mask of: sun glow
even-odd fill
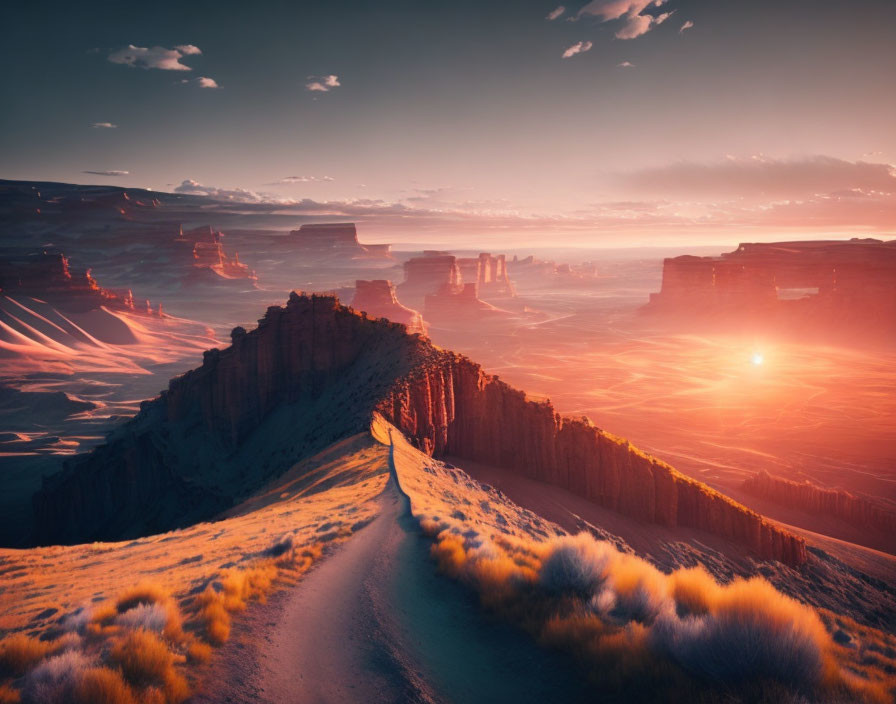
[[[751,358],[752,365],[758,366],[762,365],[764,361],[764,356],[760,353],[754,353]]]

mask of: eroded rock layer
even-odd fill
[[[144,404],[139,415],[114,432],[105,445],[71,463],[63,473],[47,480],[34,500],[40,542],[67,542],[124,537],[170,528],[208,518],[308,455],[368,427],[373,414],[378,411],[428,454],[449,454],[518,471],[529,477],[562,487],[644,522],[700,529],[749,547],[762,557],[797,566],[807,559],[803,541],[728,498],[591,424],[587,419],[562,418],[549,402],[535,402],[462,356],[436,348],[423,337],[408,335],[403,325],[368,318],[340,305],[334,297],[293,295],[285,307],[271,306],[255,331],[233,330],[231,348],[207,351],[201,367],[173,380],[159,398]]]
[[[876,528],[892,534],[896,531],[896,512],[842,490],[821,487],[807,481],[798,482],[771,475],[763,470],[743,481],[742,488],[749,493],[774,502],[814,514],[836,517],[856,526]]]

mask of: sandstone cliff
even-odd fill
[[[376,279],[378,280],[356,280],[355,294],[351,305],[356,310],[365,312],[374,317],[384,318],[405,325],[410,333],[426,334],[426,328],[423,316],[417,311],[402,305],[397,297],[395,287],[390,280]]]
[[[893,534],[896,530],[896,511],[890,510],[867,499],[861,498],[843,490],[824,488],[808,482],[798,482],[770,475],[764,470],[745,480],[742,487],[745,491],[765,499],[810,513],[839,518],[855,526],[875,528]]]
[[[380,413],[427,453],[449,454],[518,471],[531,478],[555,484],[644,522],[700,529],[747,546],[762,557],[797,566],[807,559],[804,542],[721,494],[685,476],[586,421],[560,417],[548,402],[534,402],[464,357],[436,348],[423,338],[406,334],[404,326],[355,314],[332,297],[293,295],[285,308],[273,306],[252,333],[236,327],[229,349],[208,351],[201,367],[173,380],[157,400],[145,402],[139,415],[109,436],[107,444],[74,461],[62,474],[49,478],[34,499],[40,543],[134,536],[146,530],[162,530],[213,516],[221,507],[246,495],[299,460],[339,440],[368,428],[374,411]]]

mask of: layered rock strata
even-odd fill
[[[820,487],[807,481],[798,482],[771,475],[763,470],[743,481],[742,488],[749,493],[767,500],[814,514],[839,518],[855,526],[875,528],[891,534],[896,533],[896,511],[887,508],[842,490]]]

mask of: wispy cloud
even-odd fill
[[[123,170],[83,170],[82,173],[94,175],[110,176],[117,177],[129,175],[129,171]]]
[[[117,125],[110,122],[96,122],[92,123],[91,127],[95,129],[113,129],[117,128]]]
[[[603,22],[621,20],[623,24],[616,30],[615,35],[618,39],[633,39],[646,33],[669,18],[673,12],[668,12],[657,15],[646,12],[652,8],[658,8],[665,4],[666,0],[593,0],[577,12],[576,19],[586,16],[598,17]]]
[[[566,49],[562,54],[562,58],[567,59],[581,53],[585,53],[591,49],[593,45],[591,41],[579,41]]]
[[[333,74],[320,76],[308,76],[309,82],[305,84],[305,88],[309,91],[316,92],[328,92],[337,87],[341,87],[341,84],[338,76]]]
[[[634,66],[636,65],[629,61],[624,61],[618,64],[617,63],[617,67],[628,68],[636,67]]]
[[[284,184],[304,183],[317,182],[333,182],[335,179],[329,176],[288,176],[281,179],[275,184],[271,184],[269,185]]]
[[[694,23],[690,20],[688,20],[684,22],[679,30],[679,34],[680,34],[689,29],[693,27],[694,27]]]
[[[185,179],[180,185],[174,188],[174,193],[205,196],[211,197],[219,200],[223,200],[247,203],[269,202],[267,196],[244,188],[223,188],[204,185],[197,181],[192,179]]]
[[[564,5],[560,5],[548,14],[546,17],[547,20],[552,21],[557,19],[564,14],[566,9]]]
[[[185,56],[202,53],[198,48],[192,45],[181,45],[171,49],[158,46],[149,48],[128,45],[128,47],[114,51],[108,56],[108,60],[113,63],[148,69],[173,70],[180,71],[189,71],[193,69],[179,61]]]

